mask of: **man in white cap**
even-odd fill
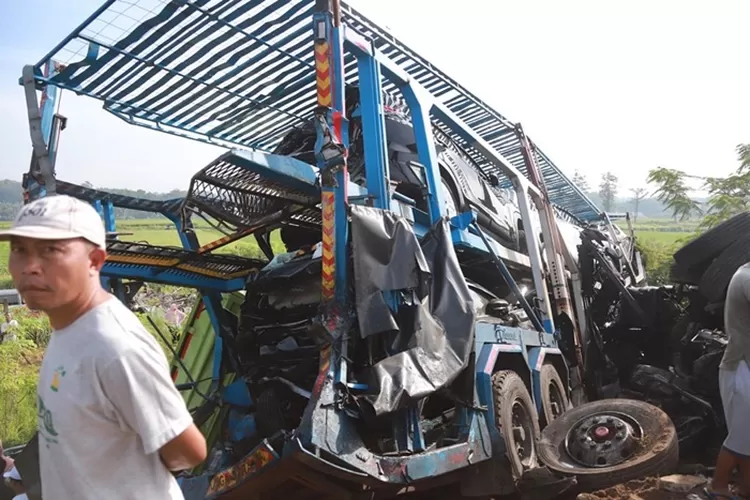
[[[16,287],[29,307],[47,313],[53,331],[42,365],[38,387],[38,426],[42,496],[57,500],[71,500],[107,498],[128,499],[157,498],[161,500],[184,499],[175,478],[170,472],[192,468],[206,459],[206,443],[169,375],[166,357],[158,344],[133,313],[100,285],[100,271],[106,259],[106,236],[101,217],[91,205],[69,196],[59,195],[39,199],[24,206],[9,230],[0,232],[0,240],[10,240],[9,269]]]
[[[4,479],[5,483],[15,494],[12,500],[28,500],[28,496],[26,494],[26,489],[23,483],[19,472],[16,467],[12,467],[11,469],[3,474]]]

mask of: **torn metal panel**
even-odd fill
[[[472,298],[453,247],[447,220],[441,219],[424,238],[421,246],[407,221],[392,212],[352,205],[352,238],[358,318],[362,337],[388,332],[399,332],[391,348],[395,353],[372,366],[371,379],[372,393],[362,398],[378,416],[392,413],[404,408],[409,404],[450,385],[468,364],[473,345],[475,314]],[[386,296],[390,291],[414,299],[399,304],[396,313],[389,307]]]

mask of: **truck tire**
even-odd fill
[[[574,407],[548,425],[543,431],[537,448],[540,462],[550,469],[563,475],[575,476],[582,491],[591,491],[606,488],[635,479],[673,473],[678,464],[679,454],[678,439],[674,425],[668,416],[659,408],[641,401],[625,399],[605,399]]]
[[[674,255],[674,259],[682,265],[688,267],[694,267],[711,260],[736,241],[742,235],[750,233],[750,212],[744,212],[714,227],[679,249]]]
[[[670,279],[673,283],[695,285],[699,283],[700,279],[708,264],[698,267],[688,267],[675,261],[670,265]]]
[[[544,428],[563,413],[571,406],[565,386],[556,368],[552,364],[544,363],[540,371],[541,399],[542,406],[541,425]]]
[[[707,268],[697,285],[702,295],[710,302],[720,302],[724,299],[728,285],[733,275],[737,269],[750,260],[750,234],[745,234],[722,252]]]
[[[524,471],[536,467],[538,463],[536,448],[536,444],[540,431],[538,416],[530,394],[523,381],[517,373],[511,370],[500,370],[492,376],[495,423],[506,444],[507,454],[511,467],[511,471],[515,480],[520,479]]]

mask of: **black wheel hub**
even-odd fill
[[[609,467],[620,464],[630,458],[636,449],[638,441],[642,438],[643,434],[642,428],[636,420],[628,415],[616,412],[602,412],[585,417],[574,424],[568,432],[565,439],[565,447],[568,454],[571,458],[583,466],[596,468]]]
[[[531,416],[527,413],[526,409],[521,401],[515,401],[512,408],[512,432],[514,447],[513,451],[518,457],[522,465],[524,470],[530,469],[534,464],[535,459],[534,440],[534,431]]]
[[[555,418],[559,417],[564,411],[564,404],[563,397],[557,384],[555,383],[550,383],[547,389],[550,406],[552,413],[551,417]]]

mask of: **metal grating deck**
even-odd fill
[[[278,180],[263,174],[263,170],[257,171],[247,167],[253,164],[238,152],[233,151],[224,154],[196,173],[192,178],[189,191],[182,205],[183,215],[194,214],[215,219],[232,232],[254,230],[286,221],[299,225],[319,226],[321,221],[319,189],[313,183],[277,172]]]
[[[60,87],[102,100],[106,110],[131,123],[232,148],[241,147],[272,151],[290,128],[310,118],[316,103],[311,18],[314,0],[110,0],[37,64],[37,83],[52,82]],[[342,7],[345,24],[374,41],[377,47],[418,81],[520,170],[526,172],[512,123],[456,82],[347,4]],[[539,162],[552,202],[582,220],[598,219],[600,210],[539,150]],[[433,122],[467,150],[481,170],[498,174],[497,168],[437,121]],[[357,82],[356,60],[347,55],[346,70],[348,84]],[[48,78],[40,70],[50,58],[58,63],[59,73]],[[398,90],[386,82],[385,89],[397,95]]]
[[[187,273],[199,276],[229,280],[237,278],[244,278],[253,272],[262,268],[266,263],[259,260],[220,254],[200,254],[173,247],[158,246],[139,243],[120,241],[115,241],[107,243],[107,263],[140,267],[156,268],[156,275],[160,272],[168,272]]]

